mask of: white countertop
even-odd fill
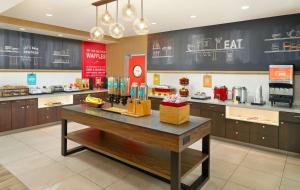
[[[276,111],[289,112],[296,113],[300,113],[300,107],[299,105],[295,105],[292,107],[291,108],[287,107],[283,107],[271,106],[270,102],[262,106],[254,105],[249,104],[251,103],[241,104],[235,104],[231,101],[230,100],[224,101],[217,100],[215,99],[201,100],[193,99],[189,98],[189,102],[205,103],[210,104],[214,104],[228,106],[238,107],[245,108],[258,109]],[[148,97],[153,98],[164,98],[164,96],[157,96],[151,95]]]
[[[64,96],[69,95],[86,94],[102,92],[107,92],[106,88],[101,90],[89,90],[85,91],[71,92],[63,92],[48,94],[29,95],[25,96],[6,97],[0,97],[0,102],[5,101],[23,100],[26,99],[44,98],[51,97]]]

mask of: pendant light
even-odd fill
[[[99,26],[98,25],[98,8],[96,5],[96,26],[91,29],[90,32],[90,37],[92,40],[99,41],[103,39],[104,37],[104,30]]]
[[[130,2],[130,0],[128,0],[128,2],[122,10],[122,15],[124,20],[129,21],[130,21],[134,20],[136,16],[136,12],[135,8]]]
[[[118,21],[118,0],[116,1],[117,3],[116,18],[116,22],[110,25],[109,30],[110,35],[114,38],[118,39],[123,37],[125,29],[123,25],[121,25]]]
[[[145,35],[149,33],[149,26],[148,22],[144,19],[143,12],[143,0],[141,0],[141,18],[139,18],[134,21],[133,28],[136,33],[136,34],[141,35]]]
[[[104,25],[109,25],[114,22],[112,15],[108,12],[107,3],[106,5],[106,9],[104,13],[101,17],[101,23]]]

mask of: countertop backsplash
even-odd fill
[[[231,98],[231,90],[233,86],[244,86],[247,88],[248,96],[248,102],[251,102],[255,96],[256,91],[259,86],[262,86],[263,90],[263,94],[264,100],[268,100],[269,96],[269,88],[268,84],[269,80],[267,74],[210,74],[212,77],[212,88],[203,88],[203,74],[197,74],[181,73],[183,74],[175,73],[158,73],[156,74],[160,74],[160,84],[164,84],[173,86],[178,89],[182,86],[179,85],[179,79],[182,77],[187,77],[190,81],[190,85],[188,86],[191,95],[196,92],[205,92],[209,96],[213,96],[213,88],[216,86],[220,86],[225,85],[229,90],[229,98]],[[295,80],[295,94],[294,105],[300,105],[300,75],[296,75]],[[147,81],[148,85],[153,86],[153,73],[147,73]]]

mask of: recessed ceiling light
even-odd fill
[[[46,16],[51,17],[54,15],[50,13],[46,13]]]
[[[64,35],[62,34],[58,34],[59,37],[62,37]]]
[[[158,24],[155,22],[150,23],[153,25],[154,25]]]
[[[243,10],[246,10],[250,8],[250,6],[248,5],[243,5],[245,6],[241,6],[242,11]]]
[[[19,28],[19,30],[24,31],[25,31],[25,28]]]
[[[191,15],[190,18],[193,18],[191,19],[198,17],[195,15]]]

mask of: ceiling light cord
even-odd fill
[[[118,9],[119,3],[118,5],[118,0],[116,1],[117,5],[116,12],[117,10],[116,15],[116,23],[118,23],[118,15],[119,17],[118,13]]]
[[[141,0],[141,19],[144,19],[143,10],[143,0]]]
[[[98,6],[96,6],[96,27],[98,27]]]

